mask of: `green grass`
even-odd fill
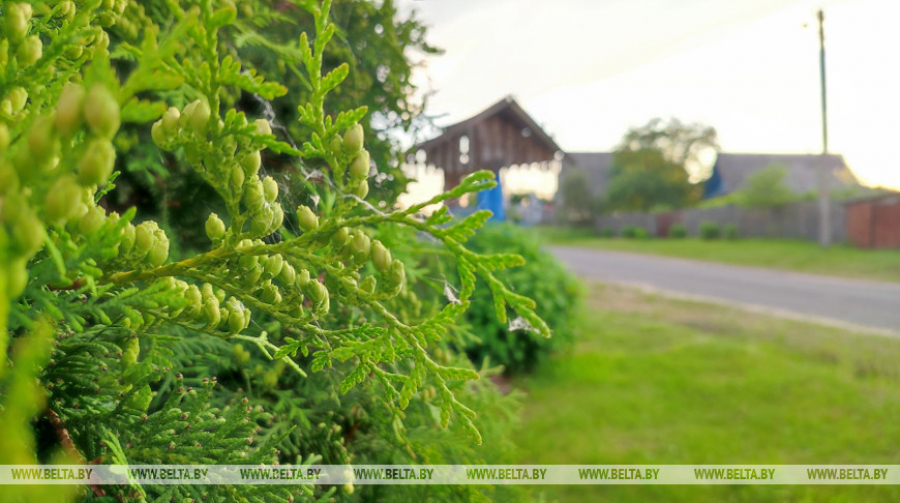
[[[900,341],[742,312],[731,308],[657,297],[619,287],[594,286],[591,290],[579,344],[568,353],[556,355],[534,373],[513,382],[528,395],[518,443],[523,447],[522,464],[900,464],[900,366]],[[694,501],[900,501],[900,487],[872,486],[563,486],[544,488],[550,501]]]
[[[602,238],[592,231],[555,228],[542,228],[538,230],[546,242],[554,244],[588,247],[614,251],[642,253],[750,266],[758,266],[793,271],[872,280],[900,282],[900,250],[865,250],[842,244],[823,249],[815,243],[805,241],[772,239],[702,240],[694,238],[682,239],[646,239]]]

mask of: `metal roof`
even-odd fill
[[[740,188],[748,176],[771,165],[783,166],[787,173],[783,182],[795,192],[804,193],[817,190],[819,186],[818,177],[821,168],[827,169],[827,181],[829,189],[838,189],[861,185],[847,166],[842,156],[834,154],[823,155],[817,154],[777,154],[755,153],[718,153],[715,165],[722,179],[723,189],[722,193],[730,193]]]
[[[596,195],[605,190],[608,180],[613,157],[613,153],[603,152],[574,152],[572,153],[566,153],[562,165],[562,169],[560,173],[560,182],[566,177],[568,172],[574,169],[582,172],[587,176],[590,183],[590,191]]]

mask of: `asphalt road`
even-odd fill
[[[680,259],[573,247],[551,246],[549,250],[581,278],[629,284],[678,295],[708,300],[738,304],[792,317],[803,318],[830,324],[872,328],[900,335],[900,285],[873,281],[855,280]]]

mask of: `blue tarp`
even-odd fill
[[[495,176],[496,186],[489,190],[484,190],[477,193],[477,209],[482,210],[486,209],[492,211],[493,215],[489,221],[505,221],[505,212],[504,208],[502,187],[500,182],[499,173]]]

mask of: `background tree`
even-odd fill
[[[653,119],[643,126],[629,129],[614,154],[609,184],[604,201],[606,208],[615,210],[644,211],[685,207],[697,202],[702,194],[700,188],[694,183],[702,178],[708,154],[715,151],[718,147],[716,132],[714,128],[700,124],[685,124],[676,119],[664,122],[660,119]]]
[[[584,172],[579,170],[571,170],[563,180],[560,188],[562,199],[560,210],[560,217],[567,223],[579,225],[589,225],[593,220],[597,204],[596,199],[589,187],[590,181]]]
[[[738,205],[748,208],[778,208],[796,200],[800,197],[784,181],[788,171],[783,165],[775,164],[770,164],[763,169],[749,175],[743,185],[736,193],[736,201]]]
[[[346,62],[351,69],[343,85],[326,98],[326,109],[339,110],[365,105],[370,111],[362,121],[367,135],[367,146],[378,172],[372,178],[370,198],[389,208],[410,181],[399,167],[406,154],[400,147],[395,132],[412,133],[423,124],[425,100],[410,80],[417,63],[415,56],[441,52],[426,42],[426,27],[417,20],[414,13],[402,17],[392,0],[381,1],[336,0],[332,8],[332,18],[336,31],[330,52],[322,63],[326,72]],[[219,35],[224,50],[242,65],[245,72],[277,77],[288,93],[270,100],[248,92],[223,97],[223,102],[254,117],[264,117],[272,122],[276,135],[291,142],[309,135],[310,131],[300,123],[297,103],[308,101],[311,91],[301,63],[296,57],[296,34],[313,29],[313,19],[302,1],[271,2],[248,0],[239,4],[240,15],[233,26]],[[114,192],[106,198],[110,208],[120,211],[136,205],[142,214],[162,220],[173,233],[175,249],[196,249],[204,246],[203,214],[224,209],[215,205],[214,191],[206,181],[153,148],[147,132],[129,127],[126,137],[118,138],[120,179]],[[141,25],[153,24],[167,26],[175,22],[165,0],[150,0],[127,5],[124,21],[109,27],[112,43],[140,44]],[[291,177],[292,167],[282,156],[267,152],[263,157],[263,170],[286,185]],[[194,99],[181,88],[160,93],[159,98],[183,104]],[[117,62],[120,71],[127,72],[133,64],[126,60]]]

